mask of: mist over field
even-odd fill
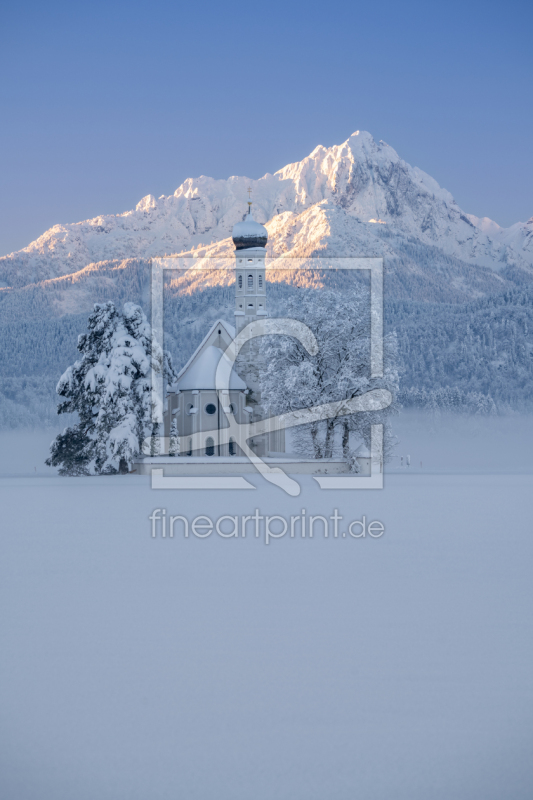
[[[3,523],[1,580],[2,608],[2,786],[5,797],[47,800],[159,796],[218,797],[250,798],[345,797],[354,791],[370,798],[460,798],[529,798],[531,709],[530,567],[532,552],[529,500],[533,483],[530,456],[519,442],[532,434],[532,418],[436,420],[410,412],[398,417],[398,455],[412,455],[409,469],[395,459],[385,473],[385,491],[319,492],[312,476],[299,476],[303,493],[296,499],[252,476],[256,492],[168,492],[151,490],[149,477],[58,478],[41,465],[53,432],[3,431],[0,440],[0,485]],[[173,538],[152,537],[150,517],[155,507],[184,517],[263,514],[341,514],[340,535],[352,520],[379,520],[386,530],[380,538],[324,537],[319,526],[311,539],[282,537],[267,544],[249,528],[246,538],[185,538],[178,522]]]

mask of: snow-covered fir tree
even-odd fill
[[[319,405],[325,403],[358,397],[374,389],[387,389],[395,395],[398,388],[398,376],[395,363],[396,339],[392,333],[384,340],[384,378],[370,378],[370,312],[368,294],[362,287],[355,285],[352,289],[343,293],[325,289],[319,292],[303,289],[289,299],[283,309],[283,315],[303,322],[314,332],[318,345],[318,353],[311,357],[296,340],[286,336],[265,337],[264,350],[266,368],[262,385],[262,399],[275,414]],[[295,449],[302,455],[318,458],[329,458],[335,455],[335,449],[341,447],[343,456],[356,470],[350,440],[350,432],[370,446],[370,425],[384,423],[384,437],[385,457],[389,454],[393,441],[389,419],[396,410],[395,403],[383,411],[341,415],[335,418],[300,426],[294,430],[293,439]]]
[[[413,388],[407,389],[402,389],[399,394],[399,401],[404,408],[414,408],[430,412],[436,421],[442,413],[459,413],[472,416],[493,416],[497,414],[497,408],[492,396],[477,392],[466,392],[456,387],[448,387],[436,389]]]
[[[173,418],[170,430],[169,451],[169,456],[173,457],[180,455],[180,450],[179,435],[177,427],[177,420]]]
[[[57,386],[57,392],[64,400],[58,405],[58,413],[78,413],[78,422],[66,428],[52,443],[50,456],[46,463],[59,468],[60,474],[103,474],[129,471],[134,458],[140,455],[143,441],[152,434],[152,404],[151,381],[152,369],[164,375],[167,382],[175,379],[170,353],[162,351],[158,343],[152,341],[151,328],[142,309],[133,303],[126,303],[121,313],[112,302],[96,306],[88,321],[88,332],[78,337],[78,349],[82,357],[65,371]]]
[[[161,443],[160,428],[161,426],[157,423],[152,423],[152,430],[150,440],[150,457],[159,456],[161,452]]]
[[[517,410],[531,413],[533,406],[533,290],[532,285],[468,302],[453,304],[393,299],[388,266],[385,262],[385,323],[388,330],[397,330],[401,384],[400,402],[406,407],[421,407],[415,400],[416,391],[437,392],[437,399],[448,404],[450,396],[444,394],[457,391],[462,400],[449,409],[455,413],[476,414],[466,396],[482,393],[501,415]],[[76,338],[87,318],[86,314],[70,314],[55,318],[51,314],[55,302],[56,282],[39,283],[39,293],[31,296],[31,323],[26,319],[22,297],[15,303],[15,294],[2,298],[2,323],[0,329],[0,427],[40,427],[54,424],[57,398],[55,388],[65,365],[76,361]],[[203,329],[221,316],[231,322],[234,306],[234,287],[222,286],[203,287],[201,292],[183,294],[176,288],[165,286],[165,336],[178,367],[183,366],[201,341]],[[127,270],[119,270],[112,298],[118,308],[129,297],[141,303],[140,285],[147,281],[139,267],[126,282]],[[284,283],[269,283],[269,310],[279,316],[289,295],[302,290]],[[416,298],[416,285],[404,280],[406,291]],[[331,287],[337,273],[332,270],[323,284]]]

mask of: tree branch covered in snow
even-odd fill
[[[153,368],[158,372],[163,371],[168,384],[176,378],[169,352],[162,351],[158,343],[153,343],[151,328],[142,309],[133,303],[125,303],[122,313],[117,310],[112,302],[96,306],[88,321],[88,332],[78,336],[78,350],[83,356],[64,372],[57,386],[57,392],[63,399],[58,408],[58,413],[78,413],[79,422],[65,429],[52,444],[50,457],[46,463],[52,466],[59,466],[61,474],[106,474],[128,471],[134,458],[141,454],[142,441],[152,433],[151,373]]]
[[[305,322],[315,335],[319,346],[317,356],[310,356],[298,342],[286,336],[265,337],[263,348],[266,367],[262,385],[262,400],[274,414],[315,406],[324,403],[358,397],[374,389],[386,389],[395,394],[398,388],[398,376],[395,363],[396,341],[394,333],[384,338],[384,378],[370,378],[370,305],[368,295],[363,288],[354,285],[353,290],[342,293],[329,290],[316,291],[304,289],[290,297],[282,311],[283,315]],[[350,432],[370,446],[370,425],[384,423],[385,437],[385,456],[389,454],[393,441],[389,419],[396,409],[394,404],[383,411],[339,416],[335,418],[300,426],[292,436],[298,454],[315,458],[330,458],[337,454],[340,445],[343,457],[351,464],[355,462],[351,454]]]

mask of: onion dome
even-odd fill
[[[232,235],[236,250],[240,250],[252,248],[265,248],[267,243],[268,235],[267,229],[261,224],[255,221],[251,213],[251,202],[249,205],[249,212],[244,221],[235,224],[233,228]]]

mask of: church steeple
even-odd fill
[[[235,309],[236,329],[238,333],[246,324],[252,321],[263,318],[267,315],[266,306],[265,258],[268,233],[265,227],[255,221],[251,212],[252,202],[249,198],[248,203],[248,212],[243,221],[235,224],[233,228],[232,236],[235,247],[235,290],[236,304]]]
[[[252,214],[252,201],[248,200],[248,212],[243,221],[235,224],[233,228],[232,237],[237,251],[251,248],[255,249],[259,248],[264,249],[267,243],[268,235],[267,229],[261,224],[256,222]]]

